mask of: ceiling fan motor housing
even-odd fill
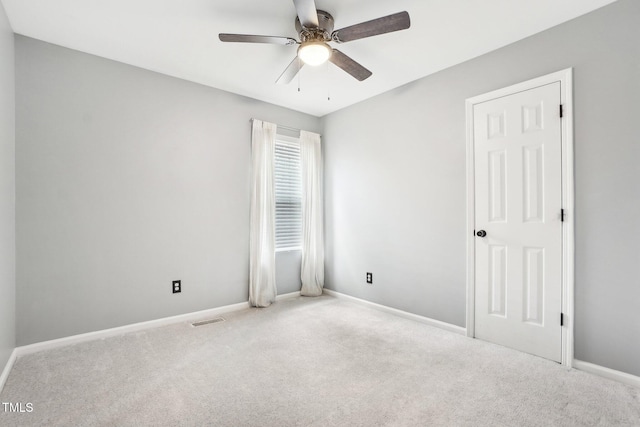
[[[318,23],[319,23],[318,27],[310,27],[312,28],[303,27],[298,17],[295,20],[295,27],[299,34],[301,42],[312,41],[330,41],[334,26],[334,18],[327,11],[317,10]]]

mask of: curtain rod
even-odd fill
[[[278,128],[291,131],[294,132],[299,132],[302,130],[300,129],[281,125],[277,124],[277,128]],[[251,123],[255,120],[252,118],[248,120]],[[321,133],[320,136],[322,136]]]

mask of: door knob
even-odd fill
[[[485,237],[487,233],[486,232],[485,230],[480,230],[475,234],[479,237]]]

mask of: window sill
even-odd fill
[[[301,248],[299,247],[295,247],[297,248],[284,248],[276,249],[275,252],[277,253],[282,252],[286,252],[301,251]]]

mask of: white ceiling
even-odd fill
[[[221,32],[298,37],[294,28],[295,10],[292,0],[1,0],[15,32],[44,41],[265,101],[318,116],[324,115],[521,39],[613,2],[613,0],[317,0],[315,6],[334,15],[336,29],[404,10],[411,15],[411,29],[343,44],[338,48],[372,71],[373,76],[361,83],[334,66],[305,67],[300,74],[300,93],[297,79],[287,86],[275,85],[276,80],[295,55],[297,47],[260,44],[221,43],[216,35]]]

